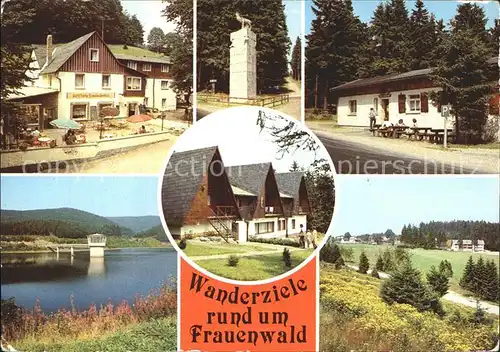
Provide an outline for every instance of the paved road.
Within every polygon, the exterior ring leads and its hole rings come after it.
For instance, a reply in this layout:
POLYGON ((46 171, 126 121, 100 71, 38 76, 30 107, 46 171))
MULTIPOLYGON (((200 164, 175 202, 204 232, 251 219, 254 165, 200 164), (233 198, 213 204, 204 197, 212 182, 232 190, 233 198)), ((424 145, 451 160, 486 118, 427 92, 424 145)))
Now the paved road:
POLYGON ((460 165, 456 164, 426 160, 412 157, 402 154, 372 147, 357 143, 336 139, 326 135, 318 133, 318 137, 322 142, 326 148, 333 162, 338 174, 467 174, 478 173, 474 170, 465 168, 460 165))

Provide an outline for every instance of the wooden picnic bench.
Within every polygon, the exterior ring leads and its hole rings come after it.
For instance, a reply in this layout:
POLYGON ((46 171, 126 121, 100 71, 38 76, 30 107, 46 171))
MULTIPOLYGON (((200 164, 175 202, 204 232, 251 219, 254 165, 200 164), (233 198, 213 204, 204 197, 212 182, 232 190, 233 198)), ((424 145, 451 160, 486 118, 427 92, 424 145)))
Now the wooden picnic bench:
POLYGON ((374 137, 375 136, 379 129, 381 125, 382 124, 374 124, 374 127, 369 129, 370 133, 371 131, 374 137))
MULTIPOLYGON (((444 139, 444 134, 445 130, 443 129, 431 129, 429 133, 428 131, 429 142, 434 142, 437 144, 443 143, 444 139)), ((447 129, 448 133, 447 135, 448 139, 452 141, 453 142, 455 138, 455 134, 452 129, 447 129)))

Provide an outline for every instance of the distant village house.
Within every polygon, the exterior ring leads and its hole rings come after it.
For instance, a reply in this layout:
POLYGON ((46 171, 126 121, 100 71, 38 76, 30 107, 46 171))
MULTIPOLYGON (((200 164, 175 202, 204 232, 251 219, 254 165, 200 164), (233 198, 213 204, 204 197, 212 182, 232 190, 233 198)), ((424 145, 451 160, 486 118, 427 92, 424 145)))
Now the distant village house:
POLYGON ((452 241, 451 239, 450 250, 453 251, 463 251, 480 252, 484 252, 484 247, 485 243, 484 240, 477 240, 477 244, 474 244, 473 240, 462 240, 462 245, 460 245, 460 240, 454 239, 452 241))

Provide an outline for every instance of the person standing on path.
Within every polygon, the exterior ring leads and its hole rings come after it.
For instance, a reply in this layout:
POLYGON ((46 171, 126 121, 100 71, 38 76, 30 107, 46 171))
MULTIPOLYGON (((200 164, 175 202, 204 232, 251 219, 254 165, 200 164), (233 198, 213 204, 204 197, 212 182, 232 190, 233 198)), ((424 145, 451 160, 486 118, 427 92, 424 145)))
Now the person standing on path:
POLYGON ((370 122, 370 129, 373 129, 375 127, 376 121, 376 114, 374 108, 370 108, 369 116, 370 122))
POLYGON ((318 239, 317 237, 317 233, 316 229, 313 229, 312 236, 312 244, 314 249, 318 248, 317 247, 317 243, 318 239))
POLYGON ((300 248, 304 248, 305 246, 305 234, 303 228, 303 224, 300 224, 299 240, 300 248))

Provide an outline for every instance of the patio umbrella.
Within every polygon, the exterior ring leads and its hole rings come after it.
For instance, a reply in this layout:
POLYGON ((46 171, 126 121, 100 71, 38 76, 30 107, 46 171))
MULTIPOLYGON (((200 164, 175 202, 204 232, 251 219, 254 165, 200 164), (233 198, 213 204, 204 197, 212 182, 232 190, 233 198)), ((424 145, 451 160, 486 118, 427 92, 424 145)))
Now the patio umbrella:
POLYGON ((82 125, 70 119, 58 119, 51 121, 49 124, 57 128, 66 129, 78 129, 82 127, 82 125))
POLYGON ((144 114, 136 114, 138 115, 133 115, 128 118, 127 121, 133 123, 139 123, 151 120, 152 118, 151 116, 144 114))

